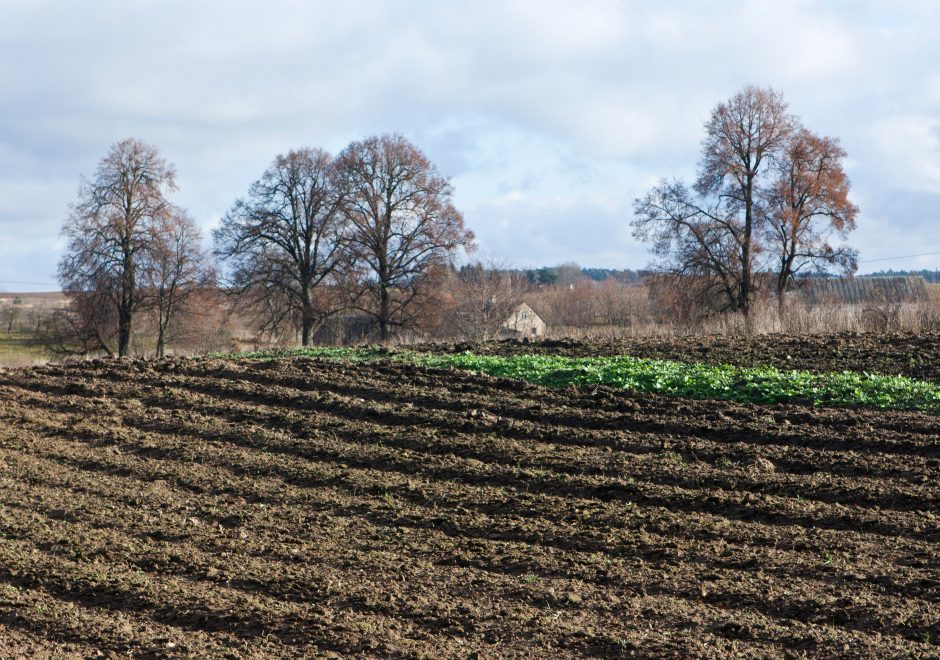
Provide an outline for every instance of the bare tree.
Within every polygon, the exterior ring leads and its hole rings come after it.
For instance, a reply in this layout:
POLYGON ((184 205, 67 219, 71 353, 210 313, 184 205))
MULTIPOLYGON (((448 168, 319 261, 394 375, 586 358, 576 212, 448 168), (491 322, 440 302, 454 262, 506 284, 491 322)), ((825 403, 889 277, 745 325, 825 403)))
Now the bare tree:
POLYGON ((584 282, 589 279, 584 273, 582 267, 578 264, 574 262, 565 262, 555 267, 554 269, 558 276, 557 285, 571 288, 584 282))
POLYGON ((748 315, 754 288, 755 259, 761 247, 755 238, 763 215, 758 208, 761 187, 771 164, 783 151, 796 123, 781 95, 774 90, 748 86, 727 101, 717 105, 706 124, 699 175, 692 192, 677 182, 661 184, 645 197, 635 201, 636 218, 633 222, 635 235, 642 240, 653 240, 655 253, 664 259, 665 269, 671 273, 698 278, 709 292, 719 291, 726 301, 722 307, 748 315))
POLYGON ((172 207, 153 224, 149 247, 144 251, 143 276, 143 288, 150 297, 157 316, 157 334, 156 353, 158 357, 164 357, 168 330, 174 318, 196 291, 214 285, 215 275, 208 256, 202 247, 202 234, 186 211, 172 207))
POLYGON ((464 265, 452 277, 453 310, 450 315, 452 324, 459 334, 474 341, 487 341, 497 336, 510 315, 522 301, 527 281, 524 275, 510 270, 502 263, 493 258, 464 265))
POLYGON ((262 329, 275 332, 289 323, 300 327, 302 345, 308 345, 315 329, 343 306, 336 300, 337 280, 342 278, 345 261, 345 216, 339 212, 343 194, 335 182, 333 161, 327 153, 318 149, 302 148, 277 157, 259 180, 252 184, 245 199, 238 200, 214 234, 217 255, 230 264, 232 285, 262 318, 262 329))
POLYGON ((851 184, 841 165, 846 154, 836 139, 818 136, 804 128, 798 128, 790 137, 783 154, 775 164, 776 179, 765 192, 763 211, 767 216, 764 225, 768 249, 776 258, 776 288, 779 304, 783 304, 784 294, 793 284, 797 274, 807 268, 819 271, 834 269, 847 273, 854 272, 857 267, 857 251, 846 246, 832 247, 828 240, 833 234, 843 238, 854 229, 858 207, 847 198, 851 184))
POLYGON ((744 228, 740 218, 724 211, 718 203, 697 197, 681 183, 663 181, 643 198, 635 200, 634 235, 640 240, 652 243, 652 253, 661 259, 655 267, 660 273, 658 280, 663 287, 668 281, 670 287, 683 294, 681 299, 690 303, 695 302, 702 308, 720 311, 738 311, 746 307, 743 300, 741 248, 744 228))
POLYGON ((14 303, 12 304, 6 304, 0 307, 0 318, 6 326, 6 332, 11 335, 22 315, 22 306, 14 303))
POLYGON ((734 236, 740 250, 740 309, 747 315, 750 305, 752 281, 753 238, 758 215, 755 211, 755 201, 757 197, 758 175, 767 169, 767 165, 784 147, 794 125, 794 121, 781 94, 771 89, 747 86, 728 101, 717 105, 706 125, 706 136, 703 146, 703 159, 696 189, 702 195, 717 194, 724 208, 741 216, 741 231, 734 236))
POLYGON ((474 235, 464 228, 463 219, 451 202, 452 188, 448 179, 440 175, 422 152, 400 135, 382 135, 352 143, 338 156, 338 169, 345 195, 343 210, 352 226, 349 242, 350 255, 366 270, 361 308, 376 319, 381 341, 388 339, 393 328, 407 327, 414 320, 409 313, 412 304, 423 291, 427 274, 433 266, 450 261, 458 250, 472 248, 474 235))
POLYGON ((118 323, 116 306, 114 300, 113 292, 109 290, 109 282, 88 282, 86 289, 67 291, 68 305, 63 309, 56 310, 36 323, 35 342, 51 352, 59 355, 78 356, 101 353, 111 356, 115 356, 118 323))
MULTIPOLYGON (((145 252, 151 242, 155 226, 168 211, 169 203, 164 194, 175 189, 175 168, 161 157, 157 148, 134 139, 127 139, 113 145, 99 165, 93 178, 81 184, 77 201, 72 207, 62 231, 67 240, 66 254, 59 263, 59 281, 64 292, 73 300, 82 299, 75 313, 100 314, 103 310, 103 299, 109 300, 117 318, 117 356, 127 356, 131 341, 134 317, 143 302, 138 282, 138 271, 145 252)), ((95 333, 103 348, 108 343, 97 319, 85 319, 77 326, 98 328, 95 333)))
POLYGON ((648 291, 645 286, 631 285, 613 278, 598 283, 595 288, 595 298, 598 309, 598 315, 607 326, 624 328, 648 320, 649 306, 648 291))

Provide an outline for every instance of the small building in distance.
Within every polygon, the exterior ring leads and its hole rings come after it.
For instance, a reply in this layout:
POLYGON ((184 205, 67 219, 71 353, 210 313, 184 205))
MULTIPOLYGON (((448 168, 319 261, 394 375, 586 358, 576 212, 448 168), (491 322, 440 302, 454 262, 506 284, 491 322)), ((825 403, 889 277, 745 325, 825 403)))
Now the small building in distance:
POLYGON ((502 325, 502 334, 508 337, 521 338, 526 337, 531 338, 544 337, 547 325, 540 315, 527 303, 523 302, 514 308, 502 325))
POLYGON ((914 303, 926 302, 929 297, 926 281, 922 276, 887 276, 885 277, 854 277, 808 278, 800 280, 796 295, 810 305, 831 304, 866 305, 914 303))

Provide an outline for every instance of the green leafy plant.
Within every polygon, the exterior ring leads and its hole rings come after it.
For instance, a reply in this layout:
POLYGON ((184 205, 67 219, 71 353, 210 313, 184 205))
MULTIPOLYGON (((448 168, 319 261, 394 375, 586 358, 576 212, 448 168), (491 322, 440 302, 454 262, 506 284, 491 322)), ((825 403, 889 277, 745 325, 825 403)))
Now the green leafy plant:
POLYGON ((848 371, 827 373, 778 369, 774 367, 738 367, 730 365, 710 365, 620 356, 606 357, 574 357, 543 355, 492 356, 469 353, 439 354, 392 351, 382 348, 308 348, 285 351, 261 351, 242 355, 252 359, 271 359, 288 356, 333 359, 357 362, 384 359, 436 368, 455 369, 524 381, 550 387, 607 385, 640 392, 649 392, 690 399, 715 399, 757 403, 795 402, 814 405, 839 406, 861 406, 885 409, 912 409, 940 412, 940 384, 912 379, 907 377, 848 371))

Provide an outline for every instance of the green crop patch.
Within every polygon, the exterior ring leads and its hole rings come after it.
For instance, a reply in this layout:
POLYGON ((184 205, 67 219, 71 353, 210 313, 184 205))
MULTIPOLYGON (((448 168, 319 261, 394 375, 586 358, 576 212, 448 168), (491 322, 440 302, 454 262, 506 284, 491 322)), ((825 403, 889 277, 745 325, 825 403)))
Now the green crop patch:
POLYGON ((695 399, 714 399, 756 403, 789 402, 829 406, 861 406, 883 409, 940 411, 940 384, 912 379, 907 377, 845 371, 830 373, 778 369, 773 367, 738 367, 730 365, 711 365, 620 356, 610 357, 573 357, 540 355, 494 356, 469 353, 447 354, 420 353, 373 348, 308 348, 282 351, 264 351, 242 354, 249 359, 270 359, 295 356, 351 361, 391 360, 436 368, 455 369, 524 381, 549 387, 606 385, 639 392, 651 392, 675 397, 695 399))

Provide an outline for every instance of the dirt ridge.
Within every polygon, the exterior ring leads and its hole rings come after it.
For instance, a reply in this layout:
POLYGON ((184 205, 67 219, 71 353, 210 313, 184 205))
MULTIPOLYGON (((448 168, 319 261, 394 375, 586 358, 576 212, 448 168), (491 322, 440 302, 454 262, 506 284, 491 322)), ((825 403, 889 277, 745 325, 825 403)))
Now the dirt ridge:
POLYGON ((30 655, 280 657, 311 655, 369 657, 694 656, 698 657, 875 656, 936 657, 940 652, 939 518, 940 418, 924 414, 674 400, 605 388, 552 390, 480 376, 385 362, 353 365, 314 359, 247 360, 200 359, 82 363, 0 371, 0 651, 30 655))

